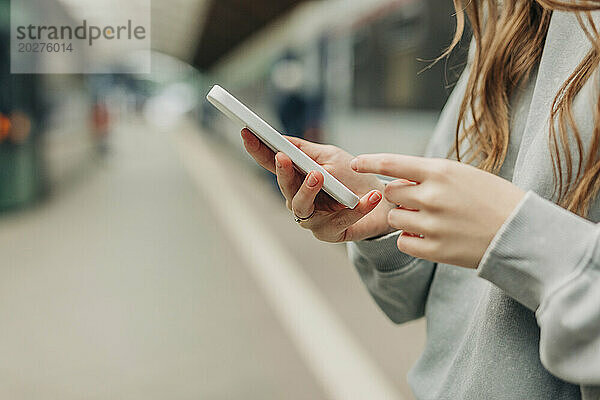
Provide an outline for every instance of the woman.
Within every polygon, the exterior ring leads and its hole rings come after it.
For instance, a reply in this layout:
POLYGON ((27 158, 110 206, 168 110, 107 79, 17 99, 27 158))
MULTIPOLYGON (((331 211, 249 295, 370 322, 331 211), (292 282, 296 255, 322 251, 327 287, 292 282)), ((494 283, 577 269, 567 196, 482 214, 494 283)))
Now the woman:
POLYGON ((274 155, 247 130, 241 132, 247 149, 260 165, 277 174, 278 182, 292 212, 319 239, 330 242, 348 241, 352 260, 375 301, 394 322, 401 323, 425 316, 427 320, 427 347, 407 377, 417 399, 600 399, 600 230, 595 223, 600 221, 600 106, 597 73, 600 56, 600 1, 502 0, 455 0, 458 27, 452 48, 461 39, 466 14, 473 28, 474 44, 470 62, 447 103, 424 158, 390 154, 363 155, 356 158, 335 147, 293 139, 294 143, 363 197, 355 210, 344 209, 320 192, 323 175, 313 172, 304 178, 293 169, 290 159, 281 153, 274 155), (392 176, 395 180, 385 186, 374 174, 392 176))

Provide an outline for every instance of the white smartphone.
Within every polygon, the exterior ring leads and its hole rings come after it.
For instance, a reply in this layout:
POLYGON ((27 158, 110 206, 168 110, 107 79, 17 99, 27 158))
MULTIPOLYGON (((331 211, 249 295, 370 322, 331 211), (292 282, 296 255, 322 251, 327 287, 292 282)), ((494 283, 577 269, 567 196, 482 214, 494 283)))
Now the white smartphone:
POLYGON ((210 91, 207 96, 207 100, 232 120, 247 128, 252 132, 266 145, 275 152, 281 152, 287 155, 292 161, 297 168, 305 174, 311 171, 318 171, 322 173, 324 177, 324 181, 323 190, 341 204, 352 209, 359 203, 359 197, 334 177, 307 155, 299 149, 262 119, 224 89, 216 84, 210 91))

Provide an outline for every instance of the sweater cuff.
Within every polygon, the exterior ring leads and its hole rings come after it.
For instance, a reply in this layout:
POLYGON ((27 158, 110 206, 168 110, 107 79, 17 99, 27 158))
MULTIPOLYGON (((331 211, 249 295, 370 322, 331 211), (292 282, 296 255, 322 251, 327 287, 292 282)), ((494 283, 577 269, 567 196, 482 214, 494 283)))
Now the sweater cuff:
POLYGON ((395 271, 405 266, 416 258, 400 251, 397 246, 398 237, 401 231, 397 231, 376 239, 353 242, 360 255, 372 262, 376 269, 382 272, 395 271))
POLYGON ((498 231, 486 251, 478 267, 479 276, 491 282, 534 312, 543 300, 565 281, 569 279, 569 275, 573 273, 585 259, 596 238, 596 228, 594 224, 529 191, 498 231))

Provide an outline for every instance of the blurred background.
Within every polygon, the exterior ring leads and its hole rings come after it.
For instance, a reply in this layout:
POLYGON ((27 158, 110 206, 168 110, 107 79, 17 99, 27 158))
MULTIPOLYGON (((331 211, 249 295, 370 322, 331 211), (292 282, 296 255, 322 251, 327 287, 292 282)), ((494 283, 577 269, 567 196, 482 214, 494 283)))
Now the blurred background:
MULTIPOLYGON (((213 84, 221 84, 282 132, 340 146, 353 153, 390 152, 421 155, 443 106, 465 63, 465 46, 430 69, 425 69, 449 45, 455 26, 451 0, 152 0, 152 74, 145 75, 120 74, 123 64, 111 60, 112 75, 10 75, 10 0, 0 0, 0 327, 0 397, 8 399, 412 399, 405 374, 418 357, 426 339, 423 320, 396 327, 378 310, 346 257, 345 246, 322 244, 295 225, 270 177, 244 154, 238 129, 203 99, 213 84)), ((52 10, 75 20, 90 1, 47 0, 52 10)), ((135 2, 124 3, 122 13, 135 13, 135 2)))

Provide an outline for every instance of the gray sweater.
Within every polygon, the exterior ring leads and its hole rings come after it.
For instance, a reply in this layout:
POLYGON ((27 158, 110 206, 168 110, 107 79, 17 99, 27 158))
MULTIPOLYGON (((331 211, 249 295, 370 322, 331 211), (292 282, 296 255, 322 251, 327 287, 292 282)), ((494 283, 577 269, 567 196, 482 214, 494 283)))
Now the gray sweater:
MULTIPOLYGON (((554 205, 552 167, 548 145, 548 123, 551 104, 559 88, 591 47, 573 14, 554 12, 542 58, 535 75, 512 99, 510 150, 499 174, 528 192, 525 197, 497 233, 476 270, 471 270, 414 258, 399 251, 396 246, 397 235, 392 234, 380 239, 349 244, 349 253, 364 283, 381 309, 397 324, 423 317, 427 319, 427 338, 425 350, 408 375, 408 380, 417 399, 600 399, 600 228, 596 224, 600 219, 600 202, 594 202, 589 221, 554 205)), ((458 111, 465 89, 466 73, 460 79, 443 112, 426 154, 431 157, 445 157, 453 141, 458 111)), ((584 143, 588 144, 593 131, 593 110, 598 98, 598 82, 592 78, 575 99, 574 112, 584 143)), ((595 13, 596 24, 600 23, 600 14, 595 13)))

